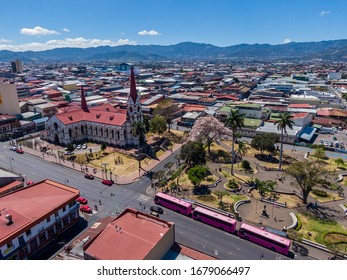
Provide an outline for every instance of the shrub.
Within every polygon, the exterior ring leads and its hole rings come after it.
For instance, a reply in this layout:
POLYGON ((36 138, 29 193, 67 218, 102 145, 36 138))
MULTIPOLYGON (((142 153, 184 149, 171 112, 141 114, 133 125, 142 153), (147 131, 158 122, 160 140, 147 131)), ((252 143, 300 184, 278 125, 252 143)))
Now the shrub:
POLYGON ((247 170, 251 169, 250 162, 246 160, 243 160, 241 163, 241 167, 246 170, 247 170))
POLYGON ((199 200, 207 202, 213 202, 217 199, 213 196, 211 195, 201 195, 197 197, 199 200))
POLYGON ((313 188, 312 193, 320 197, 328 197, 328 195, 326 191, 318 190, 319 189, 314 189, 313 188))
POLYGON ((235 179, 231 179, 231 181, 230 179, 226 185, 227 187, 231 189, 235 189, 239 188, 239 186, 235 179))

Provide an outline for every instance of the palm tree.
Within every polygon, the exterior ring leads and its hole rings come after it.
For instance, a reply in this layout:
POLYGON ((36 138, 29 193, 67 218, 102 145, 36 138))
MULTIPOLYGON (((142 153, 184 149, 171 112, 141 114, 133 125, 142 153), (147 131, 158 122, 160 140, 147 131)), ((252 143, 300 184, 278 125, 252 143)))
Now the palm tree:
POLYGON ((242 162, 243 156, 247 155, 249 148, 248 144, 244 142, 243 143, 242 141, 238 143, 238 147, 236 152, 240 158, 242 162))
POLYGON ((137 121, 132 124, 131 132, 133 136, 138 138, 138 150, 137 154, 138 160, 139 176, 140 178, 141 163, 140 156, 140 152, 141 138, 145 135, 146 131, 145 126, 142 121, 137 121))
POLYGON ((230 113, 229 117, 226 120, 226 125, 229 126, 232 131, 232 149, 231 154, 232 152, 231 167, 231 173, 233 176, 234 172, 234 168, 235 150, 235 142, 237 129, 244 127, 244 114, 240 114, 237 110, 231 110, 230 113))
POLYGON ((277 125, 277 129, 280 130, 281 130, 281 135, 280 140, 281 144, 280 148, 279 167, 279 169, 282 169, 282 165, 283 149, 283 139, 284 133, 287 133, 287 128, 288 128, 292 129, 293 127, 294 122, 290 119, 292 119, 292 117, 289 113, 285 112, 287 113, 279 114, 279 119, 273 124, 277 125))

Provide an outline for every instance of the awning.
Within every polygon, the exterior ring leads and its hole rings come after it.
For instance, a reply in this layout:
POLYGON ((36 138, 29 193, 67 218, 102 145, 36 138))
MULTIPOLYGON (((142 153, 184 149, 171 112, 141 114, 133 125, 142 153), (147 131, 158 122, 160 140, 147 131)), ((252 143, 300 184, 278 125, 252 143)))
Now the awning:
POLYGON ((310 127, 312 126, 308 126, 306 127, 305 127, 301 133, 300 132, 299 138, 304 139, 302 140, 310 141, 315 133, 316 132, 316 128, 310 127))

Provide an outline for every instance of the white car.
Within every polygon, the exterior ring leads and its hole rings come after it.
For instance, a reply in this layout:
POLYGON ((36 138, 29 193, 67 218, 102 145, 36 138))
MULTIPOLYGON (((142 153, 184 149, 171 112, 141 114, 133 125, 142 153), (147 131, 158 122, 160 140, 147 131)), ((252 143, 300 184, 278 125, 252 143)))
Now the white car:
POLYGON ((76 149, 79 150, 83 147, 81 145, 77 145, 76 149))
POLYGON ((12 146, 11 145, 10 150, 15 151, 19 148, 16 146, 12 146))
POLYGON ((86 149, 87 148, 87 144, 83 144, 82 147, 82 149, 86 149))

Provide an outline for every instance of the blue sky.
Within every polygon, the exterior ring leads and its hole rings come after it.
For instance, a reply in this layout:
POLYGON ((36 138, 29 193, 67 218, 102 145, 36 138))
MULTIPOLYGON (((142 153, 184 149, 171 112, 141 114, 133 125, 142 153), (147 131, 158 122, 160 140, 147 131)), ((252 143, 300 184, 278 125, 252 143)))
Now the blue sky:
POLYGON ((61 0, 57 1, 29 0, 7 1, 1 4, 0 29, 0 50, 6 49, 15 51, 52 49, 58 47, 88 47, 104 45, 135 44, 152 44, 167 45, 188 41, 212 44, 220 46, 226 46, 244 43, 260 43, 281 44, 292 41, 299 42, 343 39, 347 39, 346 22, 347 1, 339 0, 131 0, 61 0))

